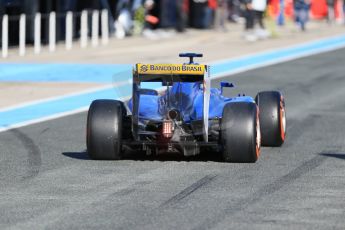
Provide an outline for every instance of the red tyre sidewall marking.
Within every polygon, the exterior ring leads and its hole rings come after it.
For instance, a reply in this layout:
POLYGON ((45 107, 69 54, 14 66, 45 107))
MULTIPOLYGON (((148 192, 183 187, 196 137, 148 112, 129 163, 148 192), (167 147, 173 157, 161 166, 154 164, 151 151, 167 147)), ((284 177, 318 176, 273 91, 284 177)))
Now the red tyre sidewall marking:
POLYGON ((286 119, 285 115, 284 100, 283 96, 281 96, 280 105, 280 124, 281 138, 284 142, 285 138, 285 130, 286 126, 284 129, 283 119, 286 119))
POLYGON ((257 159, 258 159, 260 155, 261 145, 261 133, 260 128, 259 113, 259 109, 257 105, 257 109, 256 126, 256 155, 257 159))

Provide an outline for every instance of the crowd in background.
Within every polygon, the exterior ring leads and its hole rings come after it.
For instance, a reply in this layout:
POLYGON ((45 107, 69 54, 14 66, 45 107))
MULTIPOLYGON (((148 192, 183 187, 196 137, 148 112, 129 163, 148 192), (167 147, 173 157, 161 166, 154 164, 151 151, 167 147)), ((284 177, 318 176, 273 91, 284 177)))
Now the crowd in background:
MULTIPOLYGON (((189 27, 203 29, 215 28, 220 30, 227 31, 226 24, 227 21, 234 22, 244 21, 244 30, 243 37, 249 41, 254 41, 271 36, 265 26, 264 19, 267 15, 279 24, 283 24, 286 14, 293 19, 302 31, 306 29, 306 24, 309 18, 310 12, 312 6, 319 12, 319 16, 327 19, 329 23, 334 23, 336 16, 343 15, 337 8, 341 0, 0 0, 0 17, 6 13, 13 19, 10 22, 10 28, 11 34, 16 34, 18 27, 18 22, 15 17, 22 13, 28 15, 27 31, 28 34, 27 39, 29 43, 33 38, 33 29, 32 16, 37 12, 41 12, 43 25, 48 24, 47 19, 48 12, 55 11, 58 16, 57 39, 63 39, 65 30, 64 25, 65 15, 67 11, 75 12, 75 18, 83 10, 106 9, 110 12, 109 17, 109 29, 111 34, 119 38, 124 38, 128 36, 141 34, 149 38, 157 38, 157 29, 173 28, 178 32, 184 32, 189 27)), ((78 28, 81 26, 76 22, 74 28, 74 36, 78 38, 78 28)), ((45 26, 43 26, 42 41, 46 40, 45 26)), ((12 35, 11 41, 15 43, 19 39, 12 35)))
POLYGON ((234 22, 244 21, 244 29, 243 38, 249 41, 268 38, 271 34, 266 28, 264 21, 265 17, 270 17, 280 25, 284 24, 284 17, 290 17, 301 31, 305 31, 308 20, 311 13, 311 7, 314 2, 314 8, 313 12, 316 18, 324 18, 330 23, 334 23, 337 16, 344 15, 345 7, 344 1, 338 0, 119 0, 115 17, 115 33, 118 38, 122 38, 133 33, 141 33, 145 36, 151 38, 155 38, 154 30, 158 28, 170 28, 174 27, 178 32, 183 32, 186 27, 191 27, 203 29, 208 29, 213 28, 227 31, 226 24, 227 21, 234 22), (337 12, 337 5, 342 4, 342 10, 337 12))

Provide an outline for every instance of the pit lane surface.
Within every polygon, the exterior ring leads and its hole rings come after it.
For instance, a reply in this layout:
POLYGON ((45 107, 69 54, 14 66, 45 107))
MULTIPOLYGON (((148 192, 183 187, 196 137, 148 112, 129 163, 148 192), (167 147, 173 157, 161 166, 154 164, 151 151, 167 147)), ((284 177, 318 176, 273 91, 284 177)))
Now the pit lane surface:
MULTIPOLYGON (((85 152, 85 135, 86 113, 83 113, 0 133, 0 228, 51 229, 218 229, 343 229, 345 225, 345 159, 344 124, 345 108, 345 78, 344 73, 345 49, 335 51, 243 73, 225 78, 235 83, 239 88, 226 90, 228 96, 244 92, 254 97, 258 91, 274 89, 282 91, 285 96, 288 122, 287 140, 282 148, 263 148, 261 157, 256 164, 240 164, 222 163, 218 157, 207 154, 192 158, 174 156, 158 157, 153 160, 145 157, 136 157, 121 161, 90 161, 85 152)), ((213 81, 213 87, 217 87, 222 79, 213 81)))

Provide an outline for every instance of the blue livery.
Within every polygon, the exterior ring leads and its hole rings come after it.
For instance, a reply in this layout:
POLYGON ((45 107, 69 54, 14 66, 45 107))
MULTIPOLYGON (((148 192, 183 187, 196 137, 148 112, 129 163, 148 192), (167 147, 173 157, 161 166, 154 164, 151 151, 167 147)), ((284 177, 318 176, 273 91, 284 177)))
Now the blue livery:
MULTIPOLYGON (((163 120, 167 109, 177 109, 181 114, 184 122, 188 123, 194 120, 201 120, 203 116, 203 101, 204 91, 199 83, 176 82, 168 89, 161 95, 156 95, 144 94, 140 95, 139 114, 139 119, 146 120, 163 120), (169 103, 169 108, 166 107, 169 103)), ((228 103, 239 102, 248 102, 255 103, 254 99, 249 96, 243 96, 228 98, 223 96, 221 90, 217 88, 211 88, 210 92, 209 115, 209 119, 221 118, 224 106, 228 103)), ((220 83, 225 87, 233 87, 233 85, 226 82, 220 83)), ((133 104, 132 106, 132 99, 127 103, 132 113, 133 104)))

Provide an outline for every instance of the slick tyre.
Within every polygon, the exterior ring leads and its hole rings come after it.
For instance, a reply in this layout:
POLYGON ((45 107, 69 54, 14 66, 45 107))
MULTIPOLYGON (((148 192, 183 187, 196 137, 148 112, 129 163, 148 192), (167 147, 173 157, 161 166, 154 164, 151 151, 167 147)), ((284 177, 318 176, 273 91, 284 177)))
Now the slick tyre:
POLYGON ((125 109, 123 103, 119 101, 113 100, 96 100, 91 103, 88 113, 87 122, 87 135, 86 139, 87 145, 87 150, 88 154, 91 159, 100 160, 118 160, 122 158, 122 124, 124 119, 124 115, 125 109))
POLYGON ((224 106, 223 114, 221 124, 221 145, 223 148, 222 154, 223 160, 227 162, 231 162, 252 163, 256 162, 260 154, 260 126, 258 116, 258 111, 256 103, 240 102, 235 103, 230 103, 224 106))
POLYGON ((259 108, 259 116, 261 128, 262 141, 262 145, 264 146, 279 147, 284 143, 286 134, 286 115, 285 104, 284 99, 281 93, 276 91, 265 91, 257 94, 255 99, 257 104, 259 108))

